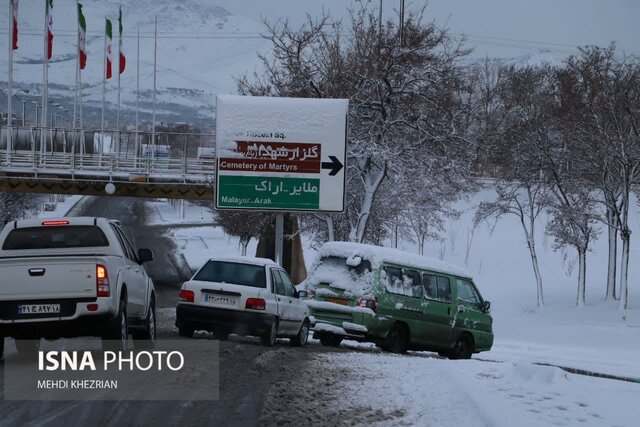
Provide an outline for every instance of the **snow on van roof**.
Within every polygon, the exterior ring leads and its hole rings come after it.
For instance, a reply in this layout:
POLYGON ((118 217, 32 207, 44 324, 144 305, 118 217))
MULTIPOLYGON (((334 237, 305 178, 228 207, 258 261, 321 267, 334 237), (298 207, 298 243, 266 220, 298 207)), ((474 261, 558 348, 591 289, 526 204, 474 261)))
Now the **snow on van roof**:
POLYGON ((210 261, 214 261, 233 262, 239 263, 252 264, 262 266, 277 266, 279 265, 272 260, 267 258, 252 257, 242 256, 227 256, 223 257, 219 257, 211 258, 210 261))
POLYGON ((370 261, 373 266, 378 266, 384 262, 422 269, 445 273, 467 278, 472 278, 472 274, 464 268, 433 258, 410 253, 396 249, 364 244, 348 242, 326 242, 320 249, 318 253, 319 257, 334 256, 348 258, 355 256, 359 256, 370 261))

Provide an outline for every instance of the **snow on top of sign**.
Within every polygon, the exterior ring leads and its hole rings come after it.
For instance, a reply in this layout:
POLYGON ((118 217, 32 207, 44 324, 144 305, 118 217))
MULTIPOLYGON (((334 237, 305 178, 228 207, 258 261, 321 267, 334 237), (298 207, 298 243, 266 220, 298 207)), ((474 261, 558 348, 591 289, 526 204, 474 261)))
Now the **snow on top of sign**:
POLYGON ((370 261, 374 268, 378 267, 384 262, 402 265, 416 268, 446 273, 468 278, 472 278, 472 274, 464 268, 434 258, 413 254, 395 249, 371 245, 348 242, 327 242, 319 250, 318 257, 324 257, 333 256, 353 259, 359 257, 370 261))

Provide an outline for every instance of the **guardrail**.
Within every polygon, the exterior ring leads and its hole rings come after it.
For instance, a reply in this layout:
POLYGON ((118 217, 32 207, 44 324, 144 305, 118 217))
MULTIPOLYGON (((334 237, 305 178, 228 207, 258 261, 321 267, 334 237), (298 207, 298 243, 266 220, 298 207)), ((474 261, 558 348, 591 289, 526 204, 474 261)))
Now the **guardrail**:
POLYGON ((72 130, 59 128, 17 127, 9 128, 5 127, 0 130, 0 171, 6 173, 36 176, 41 175, 64 177, 72 180, 77 178, 89 176, 93 179, 102 179, 110 181, 154 181, 183 183, 211 183, 215 174, 215 138, 214 134, 169 132, 156 132, 153 141, 151 132, 83 130, 72 130))

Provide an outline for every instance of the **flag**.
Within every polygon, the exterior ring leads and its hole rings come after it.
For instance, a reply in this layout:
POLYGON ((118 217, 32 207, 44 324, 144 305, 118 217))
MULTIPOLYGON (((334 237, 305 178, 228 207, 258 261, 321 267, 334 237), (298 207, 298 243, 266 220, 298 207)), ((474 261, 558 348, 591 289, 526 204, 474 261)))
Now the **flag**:
POLYGON ((122 18, 121 6, 119 9, 119 16, 118 20, 119 26, 119 73, 121 74, 124 72, 126 64, 126 60, 125 56, 123 52, 123 44, 122 35, 123 31, 122 18))
POLYGON ((51 59, 52 55, 53 38, 52 25, 52 17, 50 13, 50 9, 52 9, 53 5, 53 0, 46 0, 46 15, 48 32, 47 37, 47 59, 51 59))
POLYGON ((112 76, 112 55, 111 57, 112 51, 112 23, 110 19, 106 19, 106 36, 107 40, 106 51, 106 79, 110 79, 112 76))
POLYGON ((11 0, 12 4, 12 32, 13 44, 12 49, 14 50, 18 49, 18 12, 19 0, 11 0))
POLYGON ((82 5, 78 2, 78 8, 79 30, 79 44, 78 49, 80 69, 85 69, 87 60, 86 47, 86 23, 85 18, 82 12, 82 5))

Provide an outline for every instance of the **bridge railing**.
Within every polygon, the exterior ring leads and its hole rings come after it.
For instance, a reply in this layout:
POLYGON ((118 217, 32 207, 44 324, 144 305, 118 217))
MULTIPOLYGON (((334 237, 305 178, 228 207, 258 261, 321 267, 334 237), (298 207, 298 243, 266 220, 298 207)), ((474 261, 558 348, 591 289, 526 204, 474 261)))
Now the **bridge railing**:
POLYGON ((126 131, 104 130, 72 130, 60 128, 14 127, 10 128, 4 127, 0 130, 0 169, 6 172, 63 173, 74 175, 91 174, 95 176, 105 175, 154 177, 177 182, 210 181, 215 173, 215 135, 204 133, 170 132, 126 131))

